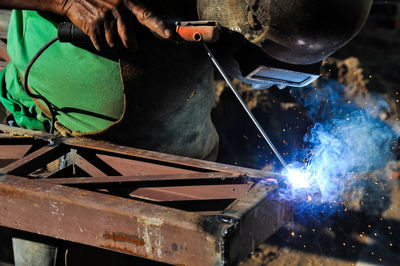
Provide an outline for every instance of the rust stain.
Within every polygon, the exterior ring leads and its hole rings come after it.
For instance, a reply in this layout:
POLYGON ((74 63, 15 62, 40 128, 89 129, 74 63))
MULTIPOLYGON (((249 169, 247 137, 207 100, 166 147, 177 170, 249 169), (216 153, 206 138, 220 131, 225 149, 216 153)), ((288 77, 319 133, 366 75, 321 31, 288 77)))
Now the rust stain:
POLYGON ((10 188, 12 189, 5 188, 1 187, 3 188, 0 188, 0 195, 2 196, 14 198, 18 197, 19 198, 25 196, 25 194, 18 190, 14 189, 10 188))
POLYGON ((144 239, 138 236, 124 233, 120 232, 116 232, 110 233, 106 231, 103 235, 104 239, 108 240, 112 240, 114 242, 129 243, 134 244, 138 246, 142 246, 146 244, 145 243, 144 239))

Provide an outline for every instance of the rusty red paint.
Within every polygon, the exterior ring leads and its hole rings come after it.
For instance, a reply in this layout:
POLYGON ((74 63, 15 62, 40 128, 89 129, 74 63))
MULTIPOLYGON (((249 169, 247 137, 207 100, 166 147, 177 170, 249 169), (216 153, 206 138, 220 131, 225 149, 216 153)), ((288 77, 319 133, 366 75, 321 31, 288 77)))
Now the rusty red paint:
POLYGON ((41 143, 35 151, 24 156, 0 170, 4 173, 0 177, 0 216, 0 225, 17 229, 93 246, 176 265, 192 264, 195 257, 198 265, 211 265, 234 264, 249 254, 252 249, 277 230, 280 224, 288 220, 290 215, 287 203, 273 201, 275 185, 258 181, 257 177, 277 178, 279 174, 203 161, 87 140, 57 137, 45 133, 22 130, 0 125, 0 139, 10 138, 11 144, 2 140, 0 150, 6 145, 28 145, 32 142, 16 142, 9 136, 1 132, 12 132, 27 139, 31 136, 33 145, 37 145, 36 140, 41 143), (135 189, 135 198, 126 198, 108 194, 107 189, 95 190, 85 190, 56 183, 55 178, 71 178, 76 181, 82 175, 94 175, 93 180, 102 176, 94 171, 103 171, 107 178, 114 175, 122 183, 133 176, 146 180, 151 178, 170 182, 171 176, 177 183, 179 178, 189 180, 197 175, 219 178, 226 175, 230 178, 242 175, 249 175, 255 184, 240 184, 196 185, 192 183, 177 187, 150 187, 135 189), (205 206, 201 214, 158 205, 160 195, 171 201, 186 200, 201 201, 218 198, 238 199, 223 210, 222 215, 212 216, 221 212, 212 212, 214 206, 209 203, 210 207, 205 206), (46 163, 65 155, 67 164, 77 166, 82 172, 65 171, 44 180, 32 180, 27 178, 32 171, 46 167, 46 163), (79 156, 86 160, 90 169, 84 168, 79 156), (153 222, 143 224, 143 215, 153 222), (146 228, 146 237, 136 235, 146 228), (49 215, 54 215, 59 219, 42 219, 49 215), (168 178, 153 175, 170 175, 168 178), (45 146, 48 142, 55 144, 45 146), (116 170, 120 174, 113 174, 116 170), (120 233, 129 232, 134 234, 120 233))
POLYGON ((138 256, 138 254, 133 252, 130 250, 126 248, 119 248, 114 246, 108 245, 99 245, 99 247, 110 250, 117 252, 131 255, 136 256, 138 256))
POLYGON ((104 239, 108 240, 112 240, 114 242, 129 243, 134 244, 138 246, 142 246, 146 244, 145 243, 144 239, 139 236, 128 234, 120 232, 112 232, 114 233, 105 232, 103 235, 104 239))

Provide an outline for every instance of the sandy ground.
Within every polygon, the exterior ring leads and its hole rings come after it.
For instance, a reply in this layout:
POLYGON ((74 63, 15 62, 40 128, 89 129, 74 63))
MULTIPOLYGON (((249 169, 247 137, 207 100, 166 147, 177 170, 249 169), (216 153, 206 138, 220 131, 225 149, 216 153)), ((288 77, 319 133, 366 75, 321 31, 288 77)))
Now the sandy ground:
POLYGON ((240 264, 241 266, 260 265, 354 265, 399 265, 400 259, 400 222, 399 218, 400 208, 400 189, 398 180, 392 180, 390 196, 386 200, 391 203, 386 210, 377 215, 371 215, 366 212, 350 211, 341 217, 335 217, 332 221, 315 227, 306 223, 297 217, 264 243, 257 248, 254 254, 240 264))

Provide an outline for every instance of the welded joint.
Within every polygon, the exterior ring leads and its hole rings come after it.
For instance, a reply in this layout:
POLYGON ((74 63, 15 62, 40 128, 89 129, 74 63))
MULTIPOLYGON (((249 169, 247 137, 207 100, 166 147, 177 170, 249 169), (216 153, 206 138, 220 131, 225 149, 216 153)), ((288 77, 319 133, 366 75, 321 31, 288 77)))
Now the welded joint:
POLYGON ((227 265, 231 263, 229 256, 229 242, 232 235, 236 233, 239 227, 239 219, 230 216, 224 215, 214 215, 212 216, 208 216, 203 220, 201 225, 203 230, 204 231, 214 236, 217 241, 216 244, 216 255, 217 253, 216 261, 216 265, 227 265))
POLYGON ((229 250, 229 240, 232 235, 238 230, 240 221, 238 219, 228 216, 220 215, 216 217, 219 221, 223 223, 228 224, 228 226, 222 231, 220 248, 221 250, 221 256, 223 265, 226 265, 230 263, 229 250))

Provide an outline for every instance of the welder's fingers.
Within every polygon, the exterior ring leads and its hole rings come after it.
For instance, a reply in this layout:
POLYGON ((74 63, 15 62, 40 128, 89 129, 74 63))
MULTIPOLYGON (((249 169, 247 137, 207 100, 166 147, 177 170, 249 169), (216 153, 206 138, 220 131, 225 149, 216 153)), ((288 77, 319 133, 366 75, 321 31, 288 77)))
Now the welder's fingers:
POLYGON ((173 34, 171 30, 167 28, 167 27, 164 21, 153 13, 152 11, 147 8, 141 3, 138 1, 128 1, 127 3, 128 7, 131 11, 136 17, 139 22, 160 36, 167 39, 171 38, 173 34))
MULTIPOLYGON (((132 25, 132 21, 128 21, 125 16, 122 16, 118 19, 117 24, 117 28, 118 34, 121 40, 124 47, 130 51, 134 51, 138 49, 138 44, 134 30, 132 25)), ((128 18, 131 16, 127 16, 128 18)))
POLYGON ((87 31, 92 42, 95 48, 100 51, 105 49, 105 36, 103 23, 99 23, 94 27, 89 28, 87 31))
POLYGON ((117 49, 122 48, 122 43, 119 37, 117 27, 117 19, 113 16, 108 18, 107 18, 104 23, 105 38, 107 43, 110 48, 115 48, 117 49))

